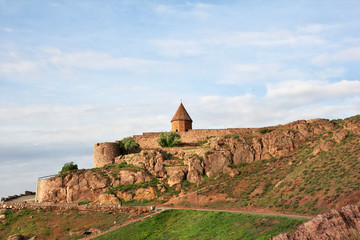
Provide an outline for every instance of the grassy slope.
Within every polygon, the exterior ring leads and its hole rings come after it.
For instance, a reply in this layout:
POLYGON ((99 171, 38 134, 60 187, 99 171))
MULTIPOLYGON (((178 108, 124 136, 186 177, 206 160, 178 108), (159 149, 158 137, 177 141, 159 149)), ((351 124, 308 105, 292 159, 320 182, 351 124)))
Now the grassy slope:
MULTIPOLYGON (((325 212, 334 207, 341 206, 342 202, 346 203, 349 199, 351 195, 360 191, 360 153, 359 149, 360 143, 360 136, 350 132, 349 136, 341 142, 337 144, 328 151, 324 151, 315 156, 312 155, 313 149, 322 141, 331 141, 332 134, 338 130, 340 126, 335 126, 335 128, 304 143, 304 145, 296 150, 289 156, 278 159, 273 158, 261 160, 248 164, 242 164, 236 167, 240 174, 232 178, 225 174, 221 174, 213 178, 208 179, 198 187, 190 187, 187 191, 198 191, 198 194, 210 196, 217 193, 225 193, 234 201, 222 202, 212 202, 204 206, 209 207, 216 208, 237 207, 268 207, 280 211, 314 214, 325 212)), ((179 205, 190 206, 195 204, 184 201, 179 205)), ((360 116, 356 116, 353 120, 360 121, 360 116)))
POLYGON ((92 228, 96 228, 102 230, 107 230, 116 220, 118 224, 120 224, 126 221, 130 217, 127 215, 114 213, 92 212, 87 213, 75 211, 59 211, 43 210, 39 211, 33 210, 22 210, 16 213, 10 210, 6 210, 6 223, 0 223, 0 239, 7 239, 8 236, 16 234, 21 234, 27 237, 30 237, 35 235, 41 239, 76 239, 84 237, 83 232, 92 228))
POLYGON ((281 217, 257 216, 253 215, 222 212, 208 212, 188 210, 168 210, 142 222, 141 222, 121 228, 102 236, 96 238, 97 240, 104 239, 190 239, 267 239, 280 233, 285 232, 291 232, 304 220, 281 217))

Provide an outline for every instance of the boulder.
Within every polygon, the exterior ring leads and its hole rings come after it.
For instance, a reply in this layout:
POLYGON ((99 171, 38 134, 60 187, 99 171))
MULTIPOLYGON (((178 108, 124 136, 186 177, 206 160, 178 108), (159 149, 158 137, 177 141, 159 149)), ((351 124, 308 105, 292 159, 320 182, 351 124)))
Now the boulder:
POLYGON ((209 154, 205 157, 205 167, 206 175, 209 177, 211 177, 220 172, 223 172, 223 168, 231 164, 231 156, 227 153, 223 151, 214 151, 213 153, 209 154))
POLYGON ((120 203, 117 197, 112 194, 102 193, 104 194, 100 194, 98 198, 98 202, 101 204, 118 204, 120 203))
POLYGON ((149 187, 147 188, 140 188, 136 190, 134 199, 137 200, 150 200, 156 198, 156 189, 153 187, 149 187))
POLYGON ((168 167, 167 170, 169 177, 167 181, 168 185, 171 187, 172 187, 178 184, 181 184, 184 179, 185 179, 185 175, 184 170, 180 169, 177 168, 171 171, 168 171, 168 168, 176 168, 174 167, 168 167))
POLYGON ((336 144, 332 141, 324 141, 322 140, 319 145, 315 147, 312 153, 314 155, 316 155, 322 151, 327 151, 335 145, 336 144))
POLYGON ((203 176, 199 174, 199 172, 194 168, 192 168, 192 169, 188 171, 187 178, 188 181, 192 183, 197 183, 197 184, 202 182, 203 178, 203 176))
POLYGON ((133 199, 133 197, 131 193, 122 192, 118 192, 117 194, 117 198, 118 197, 124 200, 125 201, 129 201, 133 199))
POLYGON ((26 238, 22 235, 12 235, 8 237, 7 240, 23 240, 26 238))
POLYGON ((346 138, 349 134, 350 133, 346 130, 341 130, 341 131, 334 133, 333 138, 334 139, 336 143, 339 143, 346 138))

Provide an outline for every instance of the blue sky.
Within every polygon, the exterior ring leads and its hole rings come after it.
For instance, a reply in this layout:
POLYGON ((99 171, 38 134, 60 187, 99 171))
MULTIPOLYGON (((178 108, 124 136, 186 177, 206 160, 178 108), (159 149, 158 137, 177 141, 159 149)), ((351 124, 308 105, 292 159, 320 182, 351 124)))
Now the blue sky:
POLYGON ((178 106, 181 99, 194 121, 194 128, 256 127, 282 124, 300 119, 323 118, 333 119, 349 117, 360 113, 360 1, 118 1, 76 1, 66 0, 40 1, 0 0, 0 196, 19 193, 25 190, 34 190, 37 177, 57 173, 65 162, 74 161, 81 168, 90 168, 93 163, 93 145, 98 142, 113 141, 131 135, 152 131, 165 131, 170 129, 170 121, 178 106))

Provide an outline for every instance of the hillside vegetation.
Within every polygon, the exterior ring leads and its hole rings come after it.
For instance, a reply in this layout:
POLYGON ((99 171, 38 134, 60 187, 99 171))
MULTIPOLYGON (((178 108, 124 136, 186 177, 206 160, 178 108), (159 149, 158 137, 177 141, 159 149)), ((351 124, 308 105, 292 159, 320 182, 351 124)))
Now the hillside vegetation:
MULTIPOLYGON (((249 163, 232 164, 231 167, 240 173, 232 178, 227 174, 220 174, 204 181, 197 187, 188 187, 188 192, 195 191, 200 195, 211 197, 221 194, 226 194, 225 200, 219 201, 208 201, 204 206, 215 208, 240 207, 266 207, 275 209, 279 211, 314 214, 327 211, 331 208, 337 208, 352 203, 359 204, 360 190, 360 138, 358 132, 349 131, 347 137, 337 143, 333 141, 335 132, 342 128, 344 121, 338 119, 332 129, 321 134, 310 138, 288 155, 277 158, 262 159, 249 163), (328 149, 321 150, 320 146, 330 144, 328 149)), ((176 203, 187 206, 196 205, 195 201, 187 201, 184 197, 176 203)), ((360 120, 359 115, 347 120, 359 126, 360 120)))
POLYGON ((299 224, 305 221, 304 219, 296 219, 281 217, 257 216, 253 215, 222 212, 210 212, 186 210, 168 210, 142 222, 137 223, 121 228, 102 236, 94 238, 98 240, 127 239, 137 240, 135 239, 154 239, 158 240, 163 239, 235 239, 267 239, 281 233, 285 232, 292 233, 299 224))
POLYGON ((33 236, 37 236, 40 239, 79 239, 84 237, 84 231, 97 232, 108 230, 113 225, 115 220, 118 225, 133 219, 141 216, 139 216, 120 213, 104 212, 82 212, 69 210, 65 211, 41 210, 29 210, 29 209, 17 211, 9 210, 9 209, 5 211, 6 219, 0 222, 0 239, 7 239, 8 236, 13 235, 22 235, 27 239, 33 236))

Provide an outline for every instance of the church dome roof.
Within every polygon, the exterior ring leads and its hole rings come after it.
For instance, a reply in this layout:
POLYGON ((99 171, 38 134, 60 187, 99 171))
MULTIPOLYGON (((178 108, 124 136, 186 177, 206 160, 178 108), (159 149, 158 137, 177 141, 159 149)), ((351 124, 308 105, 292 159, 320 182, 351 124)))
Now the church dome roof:
POLYGON ((185 108, 182 103, 181 103, 174 116, 171 121, 171 122, 176 121, 189 121, 193 122, 191 118, 185 108))

